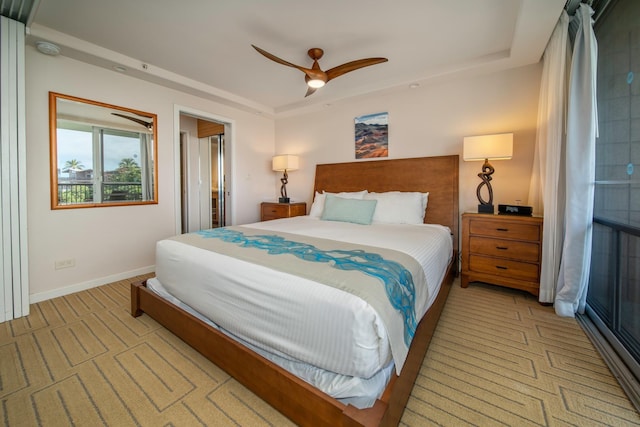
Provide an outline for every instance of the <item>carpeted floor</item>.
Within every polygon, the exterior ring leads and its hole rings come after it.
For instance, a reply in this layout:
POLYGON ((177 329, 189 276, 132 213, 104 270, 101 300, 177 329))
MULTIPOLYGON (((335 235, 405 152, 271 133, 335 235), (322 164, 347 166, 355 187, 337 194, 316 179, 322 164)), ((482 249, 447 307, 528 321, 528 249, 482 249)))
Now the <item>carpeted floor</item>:
MULTIPOLYGON (((289 421, 147 316, 134 319, 129 315, 129 281, 121 281, 86 291, 32 305, 31 316, 0 324, 0 423, 9 426, 97 426, 101 425, 118 426, 289 426, 289 421)), ((611 426, 640 425, 640 417, 575 320, 558 318, 551 307, 543 307, 532 297, 517 291, 479 284, 463 289, 455 282, 401 423, 405 426, 611 426)))

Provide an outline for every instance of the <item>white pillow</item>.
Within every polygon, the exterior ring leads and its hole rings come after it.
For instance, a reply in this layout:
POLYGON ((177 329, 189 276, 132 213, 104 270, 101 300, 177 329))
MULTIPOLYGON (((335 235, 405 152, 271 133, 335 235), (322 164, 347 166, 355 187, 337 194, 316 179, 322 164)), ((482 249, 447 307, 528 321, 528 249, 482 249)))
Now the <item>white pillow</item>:
POLYGON ((397 224, 423 224, 425 212, 428 199, 428 193, 391 191, 393 192, 375 193, 367 193, 363 199, 378 200, 373 218, 372 223, 397 224))
POLYGON ((428 200, 429 192, 425 192, 427 193, 421 193, 422 199, 422 204, 423 216, 426 211, 427 206, 428 204, 428 200))
POLYGON ((364 196, 367 192, 367 189, 362 191, 354 192, 348 192, 332 193, 326 192, 320 193, 316 191, 315 194, 314 200, 309 213, 309 217, 314 218, 320 218, 324 210, 325 198, 327 194, 333 195, 347 199, 358 199, 362 200, 364 196))

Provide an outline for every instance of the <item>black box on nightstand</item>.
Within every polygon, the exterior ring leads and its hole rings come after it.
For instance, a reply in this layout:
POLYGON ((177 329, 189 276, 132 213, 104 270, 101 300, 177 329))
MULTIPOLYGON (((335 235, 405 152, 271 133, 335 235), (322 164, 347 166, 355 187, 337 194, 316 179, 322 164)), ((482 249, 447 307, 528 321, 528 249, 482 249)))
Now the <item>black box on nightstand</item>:
POLYGON ((513 215, 528 216, 532 216, 532 206, 507 205, 499 204, 498 209, 499 214, 513 215))

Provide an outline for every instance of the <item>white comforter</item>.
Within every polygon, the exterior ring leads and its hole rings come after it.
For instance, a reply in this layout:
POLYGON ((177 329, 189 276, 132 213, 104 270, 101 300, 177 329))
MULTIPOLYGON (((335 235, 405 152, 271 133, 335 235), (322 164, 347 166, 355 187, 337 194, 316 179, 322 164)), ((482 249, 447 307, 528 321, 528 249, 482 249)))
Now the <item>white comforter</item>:
MULTIPOLYGON (((385 329, 375 310, 359 298, 334 288, 288 274, 190 246, 171 240, 164 240, 157 243, 156 264, 156 278, 166 291, 236 336, 254 346, 285 358, 310 364, 322 369, 345 375, 368 378, 389 364, 391 357, 389 342, 385 329)), ((443 278, 452 253, 451 235, 448 228, 435 225, 363 225, 317 220, 306 216, 245 225, 249 227, 277 231, 393 249, 411 255, 423 266, 428 287, 416 289, 416 318, 421 319, 437 294, 437 287, 443 278)), ((396 370, 400 371, 405 360, 395 360, 396 370)))

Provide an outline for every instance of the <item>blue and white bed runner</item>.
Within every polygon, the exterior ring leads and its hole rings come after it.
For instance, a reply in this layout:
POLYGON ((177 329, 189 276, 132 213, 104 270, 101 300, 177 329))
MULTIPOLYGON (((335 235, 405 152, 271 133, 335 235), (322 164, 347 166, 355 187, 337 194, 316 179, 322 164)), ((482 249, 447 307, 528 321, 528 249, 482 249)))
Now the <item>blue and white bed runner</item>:
POLYGON ((175 238, 195 246, 220 253, 287 273, 303 277, 350 293, 363 299, 378 312, 387 330, 396 367, 398 372, 403 365, 418 323, 415 312, 415 286, 426 286, 424 271, 418 262, 409 255, 397 251, 293 234, 263 230, 239 226, 232 226, 182 235, 175 238))

